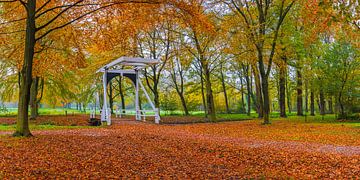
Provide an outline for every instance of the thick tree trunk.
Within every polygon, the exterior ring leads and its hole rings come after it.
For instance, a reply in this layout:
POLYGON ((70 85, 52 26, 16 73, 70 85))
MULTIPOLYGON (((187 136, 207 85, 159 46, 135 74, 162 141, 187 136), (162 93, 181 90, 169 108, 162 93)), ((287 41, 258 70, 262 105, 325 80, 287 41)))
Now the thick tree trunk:
POLYGON ((30 119, 32 120, 36 119, 38 110, 37 111, 38 107, 37 98, 39 83, 39 77, 35 77, 34 79, 33 77, 30 93, 30 106, 31 110, 30 115, 30 119))
POLYGON ((297 70, 297 115, 299 116, 303 116, 303 107, 302 90, 302 77, 301 70, 297 70))
POLYGON ((204 72, 205 80, 206 92, 207 110, 208 117, 211 122, 212 122, 216 121, 216 117, 215 106, 213 96, 212 88, 211 86, 210 71, 207 65, 203 63, 204 72))
POLYGON ((287 117, 286 114, 286 93, 286 67, 280 67, 279 74, 279 103, 280 113, 280 117, 286 118, 287 117))
POLYGON ((25 39, 24 60, 20 74, 20 83, 19 96, 18 111, 16 131, 13 135, 16 136, 32 136, 32 135, 29 129, 28 116, 28 110, 30 98, 30 91, 32 80, 32 66, 34 54, 35 42, 35 35, 36 29, 35 22, 36 0, 28 0, 27 5, 26 33, 25 39))
POLYGON ((313 90, 311 90, 310 95, 310 114, 311 116, 315 116, 315 99, 313 90))
POLYGON ((263 102, 262 89, 261 85, 258 71, 256 67, 255 66, 252 68, 253 72, 255 81, 256 99, 256 105, 258 116, 258 118, 263 118, 263 102))

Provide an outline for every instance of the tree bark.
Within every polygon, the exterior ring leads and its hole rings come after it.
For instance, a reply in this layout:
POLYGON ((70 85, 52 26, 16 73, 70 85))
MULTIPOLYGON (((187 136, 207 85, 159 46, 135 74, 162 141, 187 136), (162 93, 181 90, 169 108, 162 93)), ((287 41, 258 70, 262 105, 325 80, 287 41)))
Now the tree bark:
POLYGON ((253 65, 252 69, 255 81, 256 98, 256 105, 258 116, 258 118, 263 118, 263 102, 262 93, 262 89, 261 85, 258 71, 256 67, 254 66, 253 65))
POLYGON ((171 78, 173 81, 175 88, 176 91, 180 99, 185 115, 188 116, 189 114, 189 113, 185 99, 184 94, 184 83, 183 68, 180 64, 180 60, 176 60, 176 68, 173 61, 172 63, 170 60, 170 64, 172 65, 171 78), (176 71, 178 71, 180 80, 180 85, 179 82, 177 80, 177 78, 176 71))
POLYGON ((302 76, 301 71, 299 68, 297 71, 297 115, 299 116, 303 116, 303 107, 302 90, 302 76))
POLYGON ((36 28, 35 23, 36 4, 36 0, 28 0, 27 5, 26 31, 25 40, 24 60, 20 74, 20 80, 19 99, 18 110, 17 123, 16 130, 13 136, 25 136, 27 137, 32 135, 29 129, 28 116, 28 110, 30 98, 30 91, 32 80, 32 66, 34 54, 35 42, 36 42, 35 37, 36 28))
POLYGON ((285 95, 286 87, 286 67, 280 67, 279 74, 279 103, 280 113, 280 117, 286 118, 286 97, 285 99, 286 93, 285 95))
POLYGON ((225 102, 226 110, 227 113, 231 113, 229 107, 228 99, 227 94, 225 82, 223 71, 223 67, 222 63, 220 69, 221 81, 223 90, 225 102))
POLYGON ((246 112, 244 94, 244 90, 243 92, 244 88, 243 77, 240 77, 240 83, 241 87, 240 85, 241 93, 241 106, 240 113, 242 113, 246 112))
POLYGON ((204 84, 203 71, 201 67, 200 68, 200 76, 201 90, 202 100, 204 109, 205 117, 207 118, 208 115, 207 110, 206 100, 205 95, 204 88, 204 84))
POLYGON ((208 65, 203 62, 202 62, 204 70, 205 81, 206 93, 207 111, 208 117, 211 122, 212 122, 216 121, 216 117, 215 106, 213 96, 211 81, 210 75, 210 71, 208 67, 208 65))
POLYGON ((112 115, 114 113, 113 109, 115 109, 113 107, 114 103, 114 99, 113 90, 112 81, 110 81, 109 84, 109 91, 108 95, 109 99, 109 103, 111 112, 112 115))
POLYGON ((320 92, 319 107, 320 111, 320 115, 325 115, 325 100, 323 91, 321 88, 320 92))
POLYGON ((305 113, 308 113, 308 95, 309 97, 308 92, 308 83, 306 80, 305 85, 305 113))
POLYGON ((30 106, 31 110, 30 115, 30 119, 32 120, 36 119, 38 110, 37 111, 38 107, 37 98, 39 82, 39 77, 35 77, 34 79, 33 77, 30 93, 30 106))
POLYGON ((249 65, 244 65, 243 68, 244 73, 246 82, 247 92, 247 115, 250 116, 251 114, 251 97, 252 91, 251 84, 249 76, 249 65))
POLYGON ((334 97, 330 96, 328 101, 328 105, 329 113, 332 114, 334 113, 333 108, 333 98, 334 97))
POLYGON ((119 88, 119 92, 121 100, 121 105, 122 113, 125 113, 125 97, 124 95, 122 81, 123 81, 122 76, 119 76, 119 80, 118 82, 119 88))
POLYGON ((310 95, 310 111, 311 115, 310 113, 311 116, 315 116, 315 103, 314 94, 313 90, 311 90, 310 95))
POLYGON ((291 96, 291 92, 288 81, 288 74, 286 74, 286 89, 287 101, 288 111, 290 115, 292 112, 291 96))

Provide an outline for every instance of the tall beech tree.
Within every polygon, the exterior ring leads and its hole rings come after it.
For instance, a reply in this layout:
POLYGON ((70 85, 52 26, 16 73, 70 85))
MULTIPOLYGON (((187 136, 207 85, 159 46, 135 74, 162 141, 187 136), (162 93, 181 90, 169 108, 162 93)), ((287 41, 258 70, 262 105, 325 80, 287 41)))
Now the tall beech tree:
POLYGON ((257 0, 253 3, 246 0, 232 0, 228 1, 224 1, 234 13, 236 13, 241 19, 240 23, 245 25, 248 37, 255 47, 257 54, 257 63, 261 79, 261 85, 263 104, 264 124, 269 124, 270 122, 269 116, 270 112, 269 85, 268 81, 272 66, 281 27, 287 15, 295 3, 295 0, 280 0, 274 1, 264 0, 257 0), (270 50, 266 49, 270 46, 270 50))

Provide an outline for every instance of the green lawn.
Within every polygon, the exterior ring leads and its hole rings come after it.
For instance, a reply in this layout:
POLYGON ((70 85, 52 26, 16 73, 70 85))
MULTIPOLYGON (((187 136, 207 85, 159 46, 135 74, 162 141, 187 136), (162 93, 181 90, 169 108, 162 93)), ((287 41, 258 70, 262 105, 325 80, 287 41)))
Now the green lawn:
MULTIPOLYGON (((68 129, 72 129, 89 128, 97 128, 94 126, 66 126, 48 125, 38 125, 30 124, 30 130, 53 130, 68 129)), ((16 127, 16 125, 12 125, 0 124, 0 131, 15 131, 16 127)))

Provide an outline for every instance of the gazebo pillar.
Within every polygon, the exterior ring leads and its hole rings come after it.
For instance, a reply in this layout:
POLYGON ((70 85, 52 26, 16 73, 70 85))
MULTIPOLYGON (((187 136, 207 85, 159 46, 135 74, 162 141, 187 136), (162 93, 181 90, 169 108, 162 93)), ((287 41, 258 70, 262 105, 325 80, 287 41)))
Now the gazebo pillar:
POLYGON ((107 105, 107 74, 108 70, 109 69, 105 68, 105 72, 103 74, 103 106, 101 116, 101 121, 103 122, 107 122, 108 125, 111 125, 111 122, 109 117, 109 113, 107 105))
POLYGON ((135 102, 136 120, 141 120, 140 104, 139 97, 139 73, 137 69, 135 68, 136 79, 135 88, 135 102))

